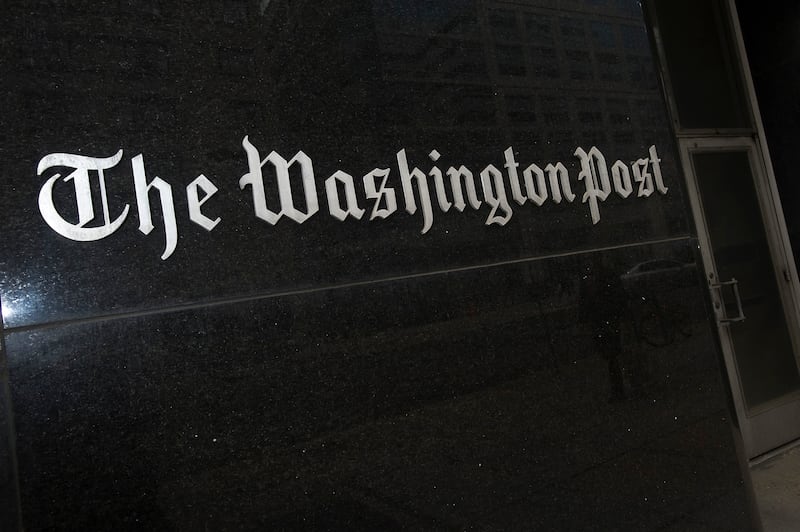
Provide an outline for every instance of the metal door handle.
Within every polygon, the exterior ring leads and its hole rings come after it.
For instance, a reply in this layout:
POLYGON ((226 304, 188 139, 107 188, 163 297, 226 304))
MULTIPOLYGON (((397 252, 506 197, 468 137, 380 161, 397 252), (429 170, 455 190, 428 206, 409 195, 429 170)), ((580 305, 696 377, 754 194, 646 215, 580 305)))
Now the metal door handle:
POLYGON ((745 317, 743 311, 741 299, 738 287, 738 282, 734 277, 731 280, 718 283, 709 283, 710 287, 713 289, 719 290, 719 299, 721 303, 725 317, 717 320, 719 324, 727 324, 744 321, 745 317), (726 308, 722 288, 726 286, 731 286, 736 301, 738 312, 735 317, 727 317, 726 308))

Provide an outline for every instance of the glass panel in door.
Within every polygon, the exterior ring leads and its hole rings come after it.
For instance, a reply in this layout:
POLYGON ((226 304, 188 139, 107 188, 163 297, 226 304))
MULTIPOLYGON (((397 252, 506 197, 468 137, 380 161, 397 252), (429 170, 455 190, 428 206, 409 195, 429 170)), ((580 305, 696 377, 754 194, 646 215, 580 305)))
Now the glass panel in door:
MULTIPOLYGON (((691 157, 701 197, 702 207, 716 269, 717 280, 737 279, 745 321, 727 323, 743 397, 748 416, 758 414, 800 390, 800 377, 785 316, 765 228, 761 215, 748 150, 742 149, 710 152, 694 152, 691 157)), ((722 296, 729 305, 732 292, 727 290, 722 296)))

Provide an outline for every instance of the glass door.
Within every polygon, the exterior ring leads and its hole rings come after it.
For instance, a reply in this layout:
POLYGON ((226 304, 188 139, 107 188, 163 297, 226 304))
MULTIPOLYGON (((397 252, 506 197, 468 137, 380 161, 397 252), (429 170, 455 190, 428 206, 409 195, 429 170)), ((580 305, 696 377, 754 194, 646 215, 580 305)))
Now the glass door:
POLYGON ((784 245, 777 213, 763 172, 758 163, 761 159, 752 140, 745 138, 681 139, 682 154, 709 288, 747 455, 752 458, 800 437, 800 376, 796 355, 800 341, 798 337, 798 315, 792 282, 794 271, 789 265, 790 257, 784 245))

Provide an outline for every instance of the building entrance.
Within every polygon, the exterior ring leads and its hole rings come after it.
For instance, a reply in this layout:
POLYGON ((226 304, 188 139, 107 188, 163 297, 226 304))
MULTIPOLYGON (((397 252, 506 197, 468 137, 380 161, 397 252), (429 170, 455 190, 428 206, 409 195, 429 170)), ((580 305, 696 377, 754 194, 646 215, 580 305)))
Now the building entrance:
POLYGON ((775 210, 771 203, 758 149, 751 138, 706 139, 681 140, 681 148, 705 271, 722 347, 747 454, 751 458, 800 437, 800 375, 796 361, 798 318, 793 293, 789 257, 783 252, 782 237, 775 210))
POLYGON ((797 286, 798 279, 772 171, 740 33, 735 6, 732 0, 654 0, 646 4, 660 63, 697 230, 699 244, 723 354, 747 457, 753 458, 800 437, 800 374, 797 361, 800 350, 800 309, 797 286))

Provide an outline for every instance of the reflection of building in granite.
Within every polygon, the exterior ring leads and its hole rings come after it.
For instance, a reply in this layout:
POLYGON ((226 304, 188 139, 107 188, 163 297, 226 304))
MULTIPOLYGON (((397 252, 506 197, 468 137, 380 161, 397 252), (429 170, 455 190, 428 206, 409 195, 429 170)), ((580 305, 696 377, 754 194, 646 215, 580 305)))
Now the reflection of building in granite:
POLYGON ((408 85, 408 92, 424 104, 414 108, 430 110, 408 117, 445 132, 463 132, 471 127, 482 132, 488 128, 509 131, 508 140, 565 142, 570 146, 577 139, 586 142, 628 145, 635 141, 643 145, 653 140, 639 137, 637 126, 658 120, 661 106, 645 29, 636 13, 626 9, 613 10, 613 5, 570 10, 569 16, 560 11, 517 3, 491 2, 471 12, 467 9, 456 14, 446 13, 421 3, 405 12, 406 20, 398 20, 398 13, 385 14, 376 6, 376 20, 386 76, 394 83, 408 85), (440 120, 450 109, 461 109, 463 114, 452 114, 450 122, 440 120), (571 123, 585 123, 585 131, 567 129, 571 123))
MULTIPOLYGON (((406 109, 404 120, 426 132, 428 145, 440 150, 446 145, 469 166, 471 160, 477 172, 486 164, 495 160, 504 147, 512 145, 523 162, 573 162, 570 171, 574 180, 577 173, 573 152, 574 148, 596 146, 607 156, 609 166, 618 158, 640 158, 651 144, 666 145, 662 103, 652 63, 646 31, 635 3, 602 1, 588 3, 570 2, 556 10, 523 2, 492 1, 465 5, 463 10, 449 11, 418 1, 402 12, 383 10, 381 1, 374 5, 385 79, 391 84, 405 87, 395 93, 406 95, 404 102, 391 102, 406 109)), ((643 224, 665 233, 663 214, 655 204, 649 214, 636 205, 618 202, 612 215, 591 230, 612 233, 638 233, 643 224)), ((537 223, 560 224, 557 215, 537 223)), ((582 209, 576 204, 562 209, 582 209)), ((668 170, 677 176, 675 167, 668 170)))

